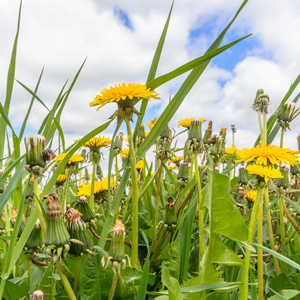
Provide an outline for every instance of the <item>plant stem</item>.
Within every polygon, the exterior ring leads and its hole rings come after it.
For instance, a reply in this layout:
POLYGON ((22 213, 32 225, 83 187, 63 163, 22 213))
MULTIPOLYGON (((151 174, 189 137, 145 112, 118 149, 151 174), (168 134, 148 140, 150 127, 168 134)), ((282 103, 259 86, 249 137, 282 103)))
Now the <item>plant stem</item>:
POLYGON ((37 197, 39 197, 40 193, 38 181, 38 177, 34 176, 34 186, 35 202, 37 210, 38 215, 40 222, 43 234, 44 235, 45 235, 46 229, 46 223, 43 215, 42 210, 41 208, 37 197))
POLYGON ((96 163, 93 159, 92 163, 93 165, 92 173, 91 190, 89 201, 91 208, 94 209, 94 191, 95 179, 96 167, 96 163))
POLYGON ((77 258, 76 261, 75 273, 75 277, 73 287, 73 291, 75 295, 76 297, 77 295, 78 288, 79 286, 79 280, 81 268, 81 262, 82 262, 81 258, 77 258))
POLYGON ((204 252, 204 218, 203 211, 201 208, 202 197, 201 190, 201 184, 200 180, 198 162, 198 158, 197 153, 193 153, 193 158, 195 169, 195 176, 197 188, 198 205, 197 209, 198 211, 199 239, 199 273, 200 271, 200 263, 202 259, 204 252))
POLYGON ((108 300, 112 300, 114 295, 117 283, 118 277, 117 273, 115 273, 113 279, 110 292, 109 295, 108 300))
POLYGON ((66 175, 66 181, 64 182, 64 186, 63 193, 61 201, 62 202, 61 205, 61 211, 64 215, 66 213, 67 197, 68 192, 69 188, 70 169, 66 169, 65 171, 66 175))
POLYGON ((132 242, 131 263, 133 268, 137 268, 138 260, 138 191, 139 193, 138 186, 137 178, 136 163, 135 152, 134 148, 133 139, 132 133, 130 125, 130 121, 126 118, 125 119, 126 125, 129 144, 129 150, 131 169, 131 179, 132 185, 131 183, 132 193, 132 242))
POLYGON ((280 197, 278 201, 279 207, 280 226, 280 230, 281 242, 282 244, 286 245, 285 236, 285 230, 283 217, 283 213, 284 207, 283 209, 284 203, 283 197, 280 197))
MULTIPOLYGON (((269 237, 271 248, 273 251, 277 251, 275 249, 275 245, 273 232, 272 221, 270 211, 269 209, 266 215, 268 229, 269 237)), ((270 204, 269 199, 268 185, 267 187, 266 185, 264 193, 265 203, 266 210, 268 208, 270 204)), ((279 263, 277 257, 273 256, 274 265, 277 277, 278 275, 279 277, 280 271, 279 263)))
MULTIPOLYGON (((263 300, 264 298, 264 293, 263 274, 263 253, 262 249, 258 248, 257 250, 258 258, 257 265, 258 263, 258 300, 263 300)), ((263 201, 260 201, 258 216, 258 222, 257 237, 257 241, 259 245, 262 245, 263 239, 263 201)))
MULTIPOLYGON (((263 190, 261 187, 257 192, 255 200, 252 211, 249 228, 248 235, 248 242, 252 244, 254 236, 256 225, 258 213, 259 208, 262 196, 263 190)), ((242 300, 247 300, 248 294, 248 283, 249 273, 250 257, 251 251, 248 249, 246 249, 246 253, 244 261, 244 266, 242 272, 242 277, 241 282, 242 280, 243 284, 240 289, 239 298, 237 299, 242 300)))
POLYGON ((68 279, 65 274, 62 270, 60 263, 59 261, 56 265, 56 268, 58 273, 60 277, 65 290, 66 291, 68 296, 70 300, 77 300, 77 299, 68 280, 68 279))

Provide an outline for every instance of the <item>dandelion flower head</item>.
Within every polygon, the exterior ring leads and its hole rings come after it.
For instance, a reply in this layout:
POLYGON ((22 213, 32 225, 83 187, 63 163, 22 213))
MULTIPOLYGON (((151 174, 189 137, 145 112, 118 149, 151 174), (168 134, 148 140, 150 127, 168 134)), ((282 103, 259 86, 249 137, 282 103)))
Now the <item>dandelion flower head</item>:
MULTIPOLYGON (((82 156, 78 154, 73 154, 75 155, 72 155, 68 161, 67 165, 68 164, 76 164, 80 162, 84 162, 85 160, 82 156)), ((61 153, 60 155, 59 153, 55 159, 55 161, 60 162, 66 157, 67 153, 61 153)))
POLYGON ((283 178, 283 176, 280 170, 274 168, 269 166, 264 166, 256 164, 250 164, 252 165, 248 165, 245 169, 247 170, 249 174, 253 174, 263 178, 266 183, 271 178, 283 178))

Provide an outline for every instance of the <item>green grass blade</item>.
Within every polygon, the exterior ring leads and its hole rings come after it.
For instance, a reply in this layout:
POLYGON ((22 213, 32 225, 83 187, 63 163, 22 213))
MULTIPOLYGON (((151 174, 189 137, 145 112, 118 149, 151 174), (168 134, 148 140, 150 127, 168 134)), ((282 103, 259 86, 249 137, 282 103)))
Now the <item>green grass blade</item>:
MULTIPOLYGON (((18 18, 17 32, 16 33, 13 47, 11 56, 9 68, 7 77, 6 96, 4 104, 4 110, 7 116, 8 114, 9 116, 9 111, 11 100, 14 83, 15 77, 16 58, 17 52, 17 47, 19 34, 20 26, 21 15, 22 5, 22 1, 20 1, 20 4, 18 18)), ((3 157, 5 142, 5 133, 6 123, 4 120, 0 118, 0 155, 1 159, 3 157)), ((0 170, 2 167, 2 161, 0 161, 0 170)))
POLYGON ((292 260, 275 251, 272 250, 261 245, 257 244, 254 243, 254 245, 262 249, 266 252, 270 254, 271 254, 276 257, 280 260, 286 263, 292 267, 296 269, 300 270, 300 265, 292 260))
MULTIPOLYGON (((32 107, 34 102, 35 97, 33 95, 28 109, 25 117, 23 121, 19 136, 19 140, 22 140, 25 129, 27 122, 28 119, 31 112, 32 107)), ((43 68, 40 75, 34 91, 35 95, 37 93, 41 79, 43 74, 44 68, 43 68)))
POLYGON ((0 197, 0 211, 2 211, 6 203, 10 197, 13 191, 15 190, 16 186, 21 178, 24 168, 25 163, 25 159, 23 159, 16 171, 10 180, 6 188, 3 193, 0 197))
POLYGON ((148 253, 145 264, 144 265, 143 271, 140 283, 138 289, 137 296, 137 300, 142 300, 146 299, 146 295, 147 287, 149 272, 150 263, 149 254, 149 245, 148 240, 144 232, 142 232, 143 237, 147 246, 148 253))
POLYGON ((65 140, 64 136, 63 131, 58 120, 55 117, 53 120, 57 129, 59 134, 59 139, 60 137, 61 141, 63 152, 65 151, 65 140))
POLYGON ((233 46, 243 40, 252 35, 253 34, 250 34, 246 36, 226 45, 221 47, 191 61, 172 71, 166 74, 156 78, 148 83, 147 85, 150 89, 154 89, 171 80, 195 68, 200 65, 209 61, 216 56, 233 46))

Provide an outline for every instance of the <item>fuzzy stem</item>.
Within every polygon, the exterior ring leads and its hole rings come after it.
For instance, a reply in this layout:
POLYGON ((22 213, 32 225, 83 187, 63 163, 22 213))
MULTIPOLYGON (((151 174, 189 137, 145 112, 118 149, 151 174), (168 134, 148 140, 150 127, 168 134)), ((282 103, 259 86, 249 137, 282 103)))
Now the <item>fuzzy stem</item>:
MULTIPOLYGON (((264 294, 263 275, 263 253, 262 249, 258 248, 257 250, 258 258, 257 264, 258 266, 258 300, 263 300, 264 298, 264 294)), ((263 201, 261 201, 259 206, 258 219, 257 239, 258 244, 261 245, 262 245, 263 239, 263 201)))
POLYGON ((113 279, 110 292, 109 295, 109 296, 108 300, 112 300, 114 295, 117 283, 118 277, 117 273, 115 273, 113 279))
POLYGON ((46 231, 46 223, 43 215, 42 210, 41 208, 37 197, 39 197, 40 193, 38 181, 38 177, 35 176, 34 179, 34 186, 35 202, 37 210, 38 215, 40 222, 43 234, 44 235, 46 231))
MULTIPOLYGON (((252 244, 254 236, 256 225, 258 213, 259 208, 262 196, 263 189, 261 187, 257 192, 253 208, 249 226, 248 237, 248 242, 252 244)), ((242 280, 243 284, 240 289, 239 298, 237 299, 242 300, 247 300, 248 294, 248 283, 249 273, 250 257, 251 251, 248 249, 246 249, 246 253, 244 262, 244 266, 242 272, 242 277, 241 282, 242 280)))
POLYGON ((92 163, 93 165, 92 173, 91 190, 89 201, 89 203, 92 209, 94 209, 94 191, 95 179, 96 167, 96 163, 93 159, 92 163))
POLYGON ((126 117, 125 119, 129 144, 129 150, 131 169, 131 177, 132 185, 131 183, 132 193, 132 242, 131 263, 133 268, 137 268, 138 260, 138 194, 139 192, 138 187, 136 167, 136 162, 134 146, 133 141, 132 130, 131 132, 130 122, 126 117))
POLYGON ((56 268, 58 273, 60 277, 65 290, 66 291, 68 296, 70 300, 77 300, 77 299, 68 280, 68 279, 63 271, 61 267, 60 263, 59 261, 56 265, 56 268))
MULTIPOLYGON (((269 209, 266 215, 268 229, 269 237, 271 248, 274 252, 275 250, 275 245, 273 232, 272 221, 270 211, 269 209)), ((269 195, 268 188, 266 185, 264 193, 265 203, 266 210, 268 208, 270 204, 269 199, 269 195)), ((279 277, 280 271, 279 263, 277 257, 273 256, 274 265, 277 277, 278 275, 279 277)))
POLYGON ((193 154, 193 158, 195 169, 195 176, 197 188, 198 205, 197 208, 198 212, 199 228, 199 270, 200 273, 200 263, 202 259, 204 252, 204 218, 203 211, 201 208, 202 197, 201 190, 201 186, 199 172, 198 162, 198 158, 196 153, 193 154))

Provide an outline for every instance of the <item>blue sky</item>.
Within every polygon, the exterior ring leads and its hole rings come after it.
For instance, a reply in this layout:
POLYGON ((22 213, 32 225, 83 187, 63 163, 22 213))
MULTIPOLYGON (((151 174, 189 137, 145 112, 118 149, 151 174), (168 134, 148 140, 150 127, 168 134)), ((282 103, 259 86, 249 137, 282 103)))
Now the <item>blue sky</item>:
MULTIPOLYGON (((51 108, 63 84, 69 79, 68 87, 86 56, 86 62, 63 113, 61 124, 69 144, 106 121, 115 109, 114 105, 105 107, 97 112, 88 105, 96 94, 106 87, 123 82, 145 82, 157 44, 171 5, 171 1, 150 0, 138 2, 131 0, 125 2, 120 0, 104 1, 81 0, 51 1, 28 0, 23 2, 21 25, 17 57, 16 78, 33 90, 42 68, 45 68, 38 95, 51 108)), ((258 133, 257 116, 250 108, 257 89, 264 88, 271 99, 270 113, 274 112, 291 84, 299 74, 300 66, 300 43, 295 37, 299 35, 300 21, 297 17, 300 13, 300 1, 252 0, 246 5, 224 39, 223 44, 229 43, 248 34, 254 34, 250 37, 213 59, 174 117, 169 126, 177 129, 177 121, 186 117, 202 117, 213 122, 216 133, 223 127, 230 129, 232 122, 238 127, 237 140, 238 146, 252 146, 258 133)), ((157 74, 162 75, 203 54, 234 15, 242 1, 238 0, 217 0, 208 2, 193 0, 176 0, 174 6, 167 36, 157 74)), ((16 29, 19 1, 0 1, 0 42, 2 46, 0 52, 0 98, 2 103, 5 96, 5 86, 10 54, 16 29)), ((159 116, 168 103, 170 95, 174 95, 187 73, 157 89, 162 100, 151 101, 145 117, 145 122, 159 116)), ((29 94, 16 83, 14 91, 10 117, 16 129, 20 128, 31 98, 29 94)), ((33 133, 37 131, 46 112, 39 103, 35 103, 27 132, 33 133)), ((296 147, 295 137, 300 133, 300 122, 295 122, 292 126, 292 132, 287 132, 286 143, 293 148, 296 147)), ((113 124, 104 134, 111 135, 114 129, 113 124)), ((230 145, 230 134, 227 141, 230 145)))

